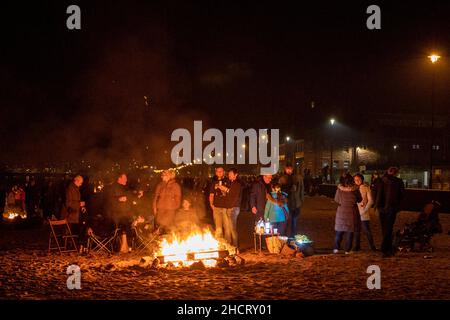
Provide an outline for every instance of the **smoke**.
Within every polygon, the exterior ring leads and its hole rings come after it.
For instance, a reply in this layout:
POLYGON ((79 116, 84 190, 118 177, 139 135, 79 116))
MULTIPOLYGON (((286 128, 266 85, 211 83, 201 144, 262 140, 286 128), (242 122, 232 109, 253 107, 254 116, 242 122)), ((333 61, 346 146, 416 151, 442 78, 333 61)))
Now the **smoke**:
MULTIPOLYGON (((100 169, 109 168, 115 163, 126 165, 132 160, 162 166, 170 166, 171 132, 177 128, 191 128, 194 120, 207 122, 208 117, 204 113, 194 111, 186 102, 185 96, 189 94, 189 87, 180 84, 179 79, 184 79, 189 83, 189 78, 175 61, 173 50, 166 28, 160 21, 129 23, 128 28, 114 28, 110 30, 96 30, 95 36, 87 37, 75 43, 89 51, 83 59, 79 59, 70 69, 76 73, 63 72, 65 82, 55 87, 34 85, 34 89, 27 89, 26 98, 32 100, 28 108, 12 110, 8 119, 9 126, 3 126, 3 131, 17 129, 15 134, 8 133, 11 139, 2 141, 4 148, 3 157, 6 161, 34 163, 60 162, 88 160, 100 169)), ((20 92, 11 96, 11 102, 16 102, 20 92)), ((22 88, 33 88, 33 85, 23 84, 22 88)))

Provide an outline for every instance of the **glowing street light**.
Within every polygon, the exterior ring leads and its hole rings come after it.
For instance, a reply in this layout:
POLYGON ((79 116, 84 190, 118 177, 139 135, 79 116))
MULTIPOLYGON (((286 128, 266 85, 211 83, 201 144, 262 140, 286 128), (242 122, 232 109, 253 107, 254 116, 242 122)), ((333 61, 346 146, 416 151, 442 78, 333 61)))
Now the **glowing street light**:
MULTIPOLYGON (((333 172, 334 163, 333 158, 333 147, 334 149, 333 142, 333 134, 331 131, 330 144, 330 179, 330 183, 334 183, 333 172)), ((334 118, 330 118, 329 122, 332 128, 334 125, 336 121, 334 118)))
POLYGON ((397 150, 398 146, 399 145, 394 145, 393 148, 395 150, 397 150))
MULTIPOLYGON (((434 128, 435 106, 435 78, 436 68, 432 68, 432 87, 431 108, 431 126, 430 157, 430 166, 429 171, 430 169, 429 182, 429 188, 432 189, 433 177, 433 149, 432 147, 434 143, 434 128)), ((441 57, 434 53, 429 56, 428 57, 433 65, 436 64, 441 57)))
POLYGON ((291 138, 289 137, 291 136, 287 136, 286 139, 287 142, 289 142, 291 138))
POLYGON ((439 55, 435 54, 432 54, 429 56, 428 57, 433 64, 437 62, 441 57, 439 55))

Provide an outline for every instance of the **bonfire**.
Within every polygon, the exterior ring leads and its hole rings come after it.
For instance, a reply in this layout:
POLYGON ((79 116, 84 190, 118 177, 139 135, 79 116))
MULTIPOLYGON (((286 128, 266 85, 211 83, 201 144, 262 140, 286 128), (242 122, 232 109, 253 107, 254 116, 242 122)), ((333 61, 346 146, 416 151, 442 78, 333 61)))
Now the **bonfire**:
POLYGON ((170 235, 163 238, 160 244, 157 256, 162 264, 172 264, 176 266, 190 266, 197 262, 201 261, 206 267, 215 267, 218 260, 229 255, 233 248, 228 245, 223 241, 217 240, 213 235, 210 230, 205 229, 203 230, 197 230, 186 235, 173 233, 170 235))

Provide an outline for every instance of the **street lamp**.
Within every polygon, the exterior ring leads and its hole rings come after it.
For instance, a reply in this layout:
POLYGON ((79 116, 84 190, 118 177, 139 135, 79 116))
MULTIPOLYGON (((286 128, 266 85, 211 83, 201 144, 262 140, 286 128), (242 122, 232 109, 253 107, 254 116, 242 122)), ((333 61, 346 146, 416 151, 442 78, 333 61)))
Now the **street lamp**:
MULTIPOLYGON (((331 133, 330 146, 330 183, 333 183, 333 169, 334 165, 333 160, 333 136, 331 133)), ((329 121, 329 122, 332 128, 333 127, 336 121, 334 118, 331 118, 329 121)))
POLYGON ((290 136, 287 136, 286 139, 287 142, 291 141, 290 140, 290 136))
POLYGON ((436 54, 433 54, 429 56, 428 57, 433 64, 437 62, 441 57, 440 56, 436 54))
MULTIPOLYGON (((434 124, 435 102, 435 74, 436 72, 434 67, 432 67, 432 83, 431 104, 431 129, 430 136, 431 134, 430 143, 430 168, 429 189, 432 189, 433 166, 433 156, 434 134, 434 124)), ((433 66, 434 65, 435 65, 441 57, 436 54, 432 54, 428 56, 433 66)))

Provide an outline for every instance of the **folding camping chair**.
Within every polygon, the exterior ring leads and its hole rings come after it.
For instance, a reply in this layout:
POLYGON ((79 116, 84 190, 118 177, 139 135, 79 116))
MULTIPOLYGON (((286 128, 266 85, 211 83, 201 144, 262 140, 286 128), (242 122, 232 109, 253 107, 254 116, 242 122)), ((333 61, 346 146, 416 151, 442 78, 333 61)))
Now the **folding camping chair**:
POLYGON ((143 232, 136 227, 132 228, 134 235, 134 236, 132 240, 132 245, 133 249, 137 252, 140 252, 151 249, 151 244, 156 240, 159 235, 159 229, 157 229, 152 233, 151 233, 149 237, 144 236, 143 232))
POLYGON ((117 239, 119 235, 119 230, 121 229, 116 228, 112 236, 108 237, 103 237, 103 238, 97 235, 93 234, 88 237, 87 247, 89 252, 92 253, 105 253, 111 255, 112 255, 113 251, 114 244, 117 239))
POLYGON ((72 235, 69 224, 66 219, 62 220, 54 220, 48 219, 50 228, 49 243, 48 250, 49 254, 52 250, 58 249, 60 253, 73 252, 77 252, 78 250, 77 245, 74 238, 78 238, 78 235, 72 235), (57 246, 52 247, 52 243, 53 239, 57 246), (72 245, 73 249, 68 249, 68 244, 72 245))

